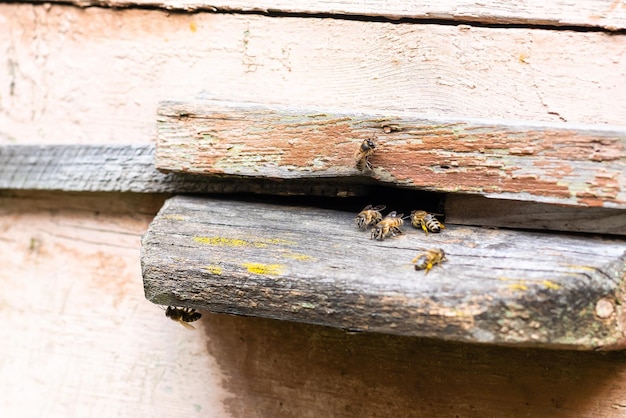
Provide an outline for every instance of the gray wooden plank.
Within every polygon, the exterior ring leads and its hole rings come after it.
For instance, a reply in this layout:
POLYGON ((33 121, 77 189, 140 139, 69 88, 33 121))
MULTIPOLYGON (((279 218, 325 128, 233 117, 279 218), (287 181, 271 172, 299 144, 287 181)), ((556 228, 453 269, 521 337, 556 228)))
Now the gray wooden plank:
POLYGON ((626 246, 623 240, 450 226, 441 234, 426 234, 407 226, 403 235, 379 241, 369 240, 369 233, 358 230, 354 223, 354 213, 300 207, 177 196, 168 200, 143 237, 141 261, 146 297, 156 304, 186 306, 217 312, 264 317, 358 330, 480 343, 588 350, 621 348, 625 344, 623 298, 626 246), (414 269, 411 261, 423 248, 444 248, 450 261, 426 274, 414 269))
POLYGON ((592 207, 583 209, 573 206, 555 205, 525 201, 494 199, 474 195, 454 194, 448 194, 445 199, 444 210, 446 223, 454 224, 525 229, 562 231, 626 235, 626 210, 616 209, 592 207))
POLYGON ((165 102, 160 105, 156 159, 157 168, 167 171, 195 173, 209 176, 238 175, 254 178, 308 179, 369 177, 381 183, 419 190, 476 194, 494 198, 594 207, 626 208, 626 129, 621 126, 534 123, 526 121, 493 121, 473 119, 445 119, 409 113, 347 113, 318 111, 288 107, 214 101, 191 101, 187 102, 165 102), (378 145, 370 160, 373 169, 362 171, 355 163, 355 152, 365 139, 373 139, 378 145))
POLYGON ((0 189, 27 190, 48 190, 89 192, 183 193, 187 192, 204 193, 261 193, 283 195, 346 196, 367 194, 368 190, 366 186, 338 181, 307 181, 303 182, 275 181, 264 179, 241 179, 231 176, 208 178, 187 173, 162 173, 155 168, 154 159, 155 149, 154 145, 0 145, 0 189))

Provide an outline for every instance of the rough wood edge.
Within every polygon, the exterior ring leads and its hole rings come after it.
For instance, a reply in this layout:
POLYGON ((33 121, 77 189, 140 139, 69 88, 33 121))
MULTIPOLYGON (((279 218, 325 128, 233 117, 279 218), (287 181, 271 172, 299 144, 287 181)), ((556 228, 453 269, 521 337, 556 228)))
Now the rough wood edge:
POLYGON ((405 235, 380 242, 371 240, 353 225, 353 215, 332 211, 224 201, 179 196, 168 200, 151 225, 143 240, 141 259, 146 297, 156 304, 193 307, 214 312, 263 317, 363 331, 415 336, 475 343, 585 350, 625 348, 623 301, 626 252, 622 241, 599 241, 590 238, 451 227, 445 233, 428 235, 407 228, 405 235), (410 259, 422 247, 445 247, 449 260, 443 268, 437 267, 428 275, 411 268, 410 259))
POLYGON ((459 4, 452 2, 403 1, 385 2, 385 9, 381 10, 380 4, 374 0, 356 2, 334 1, 309 1, 291 2, 274 0, 236 1, 223 2, 196 0, 55 0, 30 0, 31 3, 68 3, 83 7, 97 6, 102 7, 131 8, 135 7, 187 11, 201 11, 234 13, 241 12, 246 13, 253 12, 267 14, 294 14, 303 17, 307 15, 337 17, 368 16, 374 18, 385 18, 394 20, 411 19, 510 25, 538 25, 550 27, 594 27, 614 31, 626 29, 626 14, 620 4, 610 0, 590 0, 575 3, 562 1, 553 2, 548 5, 543 2, 529 0, 516 3, 514 8, 504 1, 494 1, 482 2, 479 6, 471 3, 459 4))
POLYGON ((500 198, 572 205, 626 208, 626 128, 620 126, 536 123, 525 121, 495 121, 491 120, 438 118, 399 112, 392 114, 339 112, 203 100, 185 102, 164 102, 160 104, 156 158, 157 168, 166 171, 211 175, 235 174, 256 178, 289 178, 360 177, 367 175, 382 183, 428 191, 471 193, 500 198), (379 146, 370 159, 374 170, 360 170, 355 163, 355 153, 364 139, 375 139, 379 146))
POLYGON ((486 198, 482 196, 458 194, 450 194, 446 195, 443 212, 445 213, 447 223, 465 225, 472 225, 486 227, 503 227, 517 229, 545 230, 608 234, 626 236, 626 210, 603 208, 580 208, 571 206, 555 205, 535 202, 486 198))
POLYGON ((343 196, 363 195, 368 193, 368 186, 361 184, 352 184, 340 181, 269 181, 265 179, 243 179, 231 176, 209 178, 185 173, 162 173, 155 168, 154 159, 155 149, 154 145, 0 145, 0 189, 25 190, 51 190, 81 192, 190 193, 255 193, 281 195, 343 196))

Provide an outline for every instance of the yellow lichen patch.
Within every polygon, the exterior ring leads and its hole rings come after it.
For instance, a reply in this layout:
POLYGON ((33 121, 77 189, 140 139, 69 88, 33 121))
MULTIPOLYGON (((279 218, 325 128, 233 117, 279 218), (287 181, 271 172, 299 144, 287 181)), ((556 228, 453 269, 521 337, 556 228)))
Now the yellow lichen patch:
POLYGON ((182 215, 173 214, 163 215, 163 219, 174 220, 178 221, 182 221, 186 219, 186 217, 182 215))
POLYGON ((314 259, 315 258, 311 256, 306 254, 298 253, 288 252, 284 254, 284 257, 292 259, 299 261, 310 261, 314 259))
POLYGON ((208 271, 209 273, 217 275, 221 275, 222 273, 222 269, 220 266, 214 265, 207 265, 209 266, 204 266, 204 269, 208 271))
POLYGON ((278 275, 282 274, 284 270, 284 266, 279 264, 273 264, 251 263, 243 263, 243 265, 250 273, 266 275, 278 275))
POLYGON ((512 284, 508 285, 508 288, 515 291, 524 291, 528 290, 528 287, 526 285, 518 283, 514 284, 512 284))
POLYGON ((294 241, 277 238, 272 238, 270 239, 263 239, 262 242, 265 243, 275 245, 294 245, 298 243, 294 241))
POLYGON ((197 26, 196 22, 192 22, 194 21, 190 22, 189 27, 191 31, 195 33, 197 30, 197 26))
POLYGON ((553 290, 559 290, 561 287, 562 286, 558 284, 548 280, 545 280, 541 282, 546 288, 553 290))
POLYGON ((254 242, 240 239, 221 237, 208 237, 196 236, 192 238, 196 242, 202 244, 220 246, 234 247, 253 246, 259 248, 266 247, 267 244, 259 242, 254 242))

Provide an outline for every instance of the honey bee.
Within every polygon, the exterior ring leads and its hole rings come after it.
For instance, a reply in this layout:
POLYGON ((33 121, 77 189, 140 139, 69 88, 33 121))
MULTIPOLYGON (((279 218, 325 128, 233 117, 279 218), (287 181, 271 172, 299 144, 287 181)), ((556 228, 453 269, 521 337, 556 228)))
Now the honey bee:
POLYGON ((356 216, 355 221, 358 227, 362 229, 366 228, 370 225, 376 224, 382 220, 382 216, 381 211, 385 209, 387 206, 381 205, 374 207, 370 204, 368 205, 356 216))
POLYGON ((411 224, 416 228, 422 228, 427 235, 429 231, 432 232, 439 233, 441 229, 445 229, 445 226, 436 219, 434 215, 421 210, 419 211, 412 211, 410 216, 411 220, 411 224))
POLYGON ((383 240, 386 236, 390 235, 394 236, 397 234, 403 234, 399 227, 403 225, 404 221, 402 218, 404 214, 397 215, 395 211, 393 211, 385 216, 382 220, 378 222, 372 230, 371 239, 383 240))
POLYGON ((447 260, 445 253, 443 249, 431 249, 423 252, 419 254, 412 260, 412 263, 415 263, 415 270, 426 270, 425 274, 427 274, 434 265, 440 264, 447 260))
POLYGON ((356 168, 361 171, 364 171, 365 169, 372 170, 372 166, 368 159, 374 152, 376 148, 375 142, 371 139, 365 139, 360 145, 355 155, 356 164, 356 168))
POLYGON ((194 309, 190 308, 183 308, 168 306, 165 312, 165 316, 181 324, 186 328, 191 329, 195 329, 195 327, 188 323, 196 321, 201 318, 202 315, 194 309))

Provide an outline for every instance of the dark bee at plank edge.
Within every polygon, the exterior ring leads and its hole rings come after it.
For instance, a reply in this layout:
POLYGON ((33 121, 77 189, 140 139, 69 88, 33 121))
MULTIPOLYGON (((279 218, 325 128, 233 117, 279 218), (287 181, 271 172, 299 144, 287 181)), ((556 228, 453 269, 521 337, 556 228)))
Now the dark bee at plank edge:
POLYGON ((196 321, 201 318, 202 314, 191 308, 182 308, 178 307, 168 306, 165 312, 165 316, 181 324, 186 328, 191 329, 195 329, 195 327, 189 323, 196 321))

